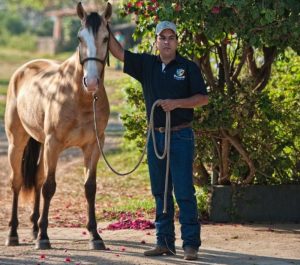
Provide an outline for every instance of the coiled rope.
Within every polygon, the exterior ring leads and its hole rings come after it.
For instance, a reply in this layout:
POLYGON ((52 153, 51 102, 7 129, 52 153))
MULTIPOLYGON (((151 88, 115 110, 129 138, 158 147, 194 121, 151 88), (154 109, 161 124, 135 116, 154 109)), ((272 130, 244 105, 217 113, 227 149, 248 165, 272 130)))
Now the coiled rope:
POLYGON ((146 143, 141 156, 136 164, 133 169, 127 172, 122 173, 115 170, 111 165, 107 159, 105 155, 99 138, 99 134, 97 126, 96 109, 96 101, 98 100, 98 96, 94 95, 93 106, 94 122, 94 126, 96 135, 96 139, 98 144, 99 149, 103 157, 106 164, 110 169, 114 173, 120 176, 125 176, 130 174, 134 172, 138 168, 142 161, 146 152, 147 146, 150 138, 150 134, 152 134, 153 143, 155 154, 158 159, 162 159, 166 158, 166 172, 165 179, 164 202, 164 206, 163 213, 166 214, 167 212, 167 198, 168 188, 169 176, 170 154, 170 150, 171 128, 171 124, 170 111, 166 112, 165 134, 164 141, 164 149, 162 154, 159 154, 157 149, 155 136, 154 117, 154 112, 156 107, 160 102, 160 100, 156 100, 152 106, 150 115, 150 119, 147 130, 147 134, 146 143))

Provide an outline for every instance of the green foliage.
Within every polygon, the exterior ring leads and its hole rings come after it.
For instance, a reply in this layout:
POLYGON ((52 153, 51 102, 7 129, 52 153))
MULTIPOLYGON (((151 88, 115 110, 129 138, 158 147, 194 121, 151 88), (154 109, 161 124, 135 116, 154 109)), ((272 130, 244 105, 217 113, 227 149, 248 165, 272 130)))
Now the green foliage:
POLYGON ((277 1, 267 0, 255 2, 249 0, 225 1, 214 0, 198 1, 187 1, 183 0, 173 1, 152 0, 144 1, 125 1, 123 15, 135 13, 136 17, 137 27, 136 36, 144 36, 148 31, 152 31, 159 20, 171 20, 177 23, 180 36, 184 41, 182 44, 183 48, 189 56, 196 54, 197 46, 193 38, 195 33, 202 31, 211 42, 219 42, 225 39, 229 41, 236 35, 245 40, 256 47, 269 46, 275 46, 283 49, 288 46, 293 47, 296 51, 300 52, 299 40, 300 34, 299 16, 300 4, 296 0, 282 1, 277 1))
POLYGON ((146 137, 145 134, 147 130, 146 115, 145 104, 143 100, 142 93, 142 89, 140 84, 136 81, 130 78, 127 83, 124 84, 124 90, 128 99, 126 99, 127 103, 126 109, 121 114, 121 118, 125 127, 130 129, 125 131, 125 138, 130 142, 134 142, 142 150, 145 145, 145 141, 146 137))
POLYGON ((28 32, 18 35, 11 35, 8 33, 4 31, 0 32, 0 46, 13 47, 14 49, 26 51, 34 51, 36 48, 36 43, 37 39, 36 36, 33 35, 28 32))
POLYGON ((54 22, 48 18, 45 18, 44 20, 31 30, 32 33, 37 35, 38 36, 52 36, 54 24, 54 22))
MULTIPOLYGON (((1 1, 0 20, 1 25, 0 34, 0 46, 7 46, 19 49, 32 51, 36 46, 34 42, 37 36, 52 36, 53 28, 54 24, 52 19, 46 16, 45 11, 62 9, 63 8, 71 8, 76 9, 77 1, 76 3, 72 0, 67 0, 63 1, 57 0, 13 0, 9 1, 1 1), (30 34, 32 38, 28 38, 30 34), (13 38, 13 41, 8 39, 13 38)), ((80 20, 76 17, 69 17, 67 16, 62 20, 63 24, 63 36, 64 38, 59 45, 58 49, 60 52, 74 50, 78 43, 77 40, 77 33, 80 26, 80 20)), ((105 2, 105 0, 96 2, 88 4, 94 4, 104 10, 105 2)), ((128 19, 121 18, 114 15, 114 19, 118 21, 128 21, 128 19)))
POLYGON ((196 191, 195 195, 197 200, 197 207, 199 212, 202 219, 208 215, 209 197, 209 192, 208 188, 204 186, 205 187, 196 187, 196 191))
POLYGON ((13 35, 20 35, 20 34, 25 32, 26 30, 25 24, 24 23, 21 17, 18 16, 14 14, 14 15, 7 16, 3 17, 6 19, 3 19, 3 24, 4 28, 6 28, 9 33, 13 35))
MULTIPOLYGON (((277 62, 274 66, 273 74, 271 78, 270 83, 263 92, 258 94, 249 89, 240 88, 239 92, 234 100, 212 92, 210 96, 210 105, 196 111, 195 128, 196 130, 208 132, 213 131, 216 125, 225 128, 229 128, 233 135, 239 135, 239 138, 243 139, 243 143, 251 158, 254 162, 257 170, 255 182, 261 184, 299 183, 300 177, 297 167, 299 163, 300 147, 299 148, 300 116, 299 93, 298 91, 300 83, 299 76, 299 67, 300 57, 291 51, 286 53, 284 59, 277 62)), ((215 165, 217 159, 215 155, 215 141, 210 134, 201 134, 197 138, 197 151, 206 150, 201 153, 202 160, 215 165)), ((232 175, 232 179, 237 180, 244 177, 248 174, 248 167, 235 150, 231 150, 230 158, 232 175)), ((244 88, 247 88, 246 83, 244 88)))
POLYGON ((66 51, 75 50, 78 44, 77 34, 79 29, 81 25, 81 23, 78 17, 68 17, 63 20, 63 34, 64 38, 61 42, 59 49, 61 51, 66 51))
POLYGON ((4 120, 5 106, 5 101, 4 100, 0 100, 0 121, 3 121, 4 120))
POLYGON ((36 47, 36 36, 32 35, 29 28, 26 28, 26 25, 22 16, 18 15, 14 13, 10 14, 9 12, 1 11, 0 14, 0 22, 2 26, 0 30, 0 46, 13 47, 14 49, 18 49, 26 51, 33 51, 36 47))

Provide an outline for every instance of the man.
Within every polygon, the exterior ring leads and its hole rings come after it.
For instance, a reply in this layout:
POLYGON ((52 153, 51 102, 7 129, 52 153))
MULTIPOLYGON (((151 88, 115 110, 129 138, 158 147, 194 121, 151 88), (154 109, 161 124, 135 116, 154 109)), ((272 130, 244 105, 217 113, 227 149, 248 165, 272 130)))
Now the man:
POLYGON ((146 54, 137 54, 125 51, 112 35, 109 46, 111 53, 117 58, 124 62, 124 72, 141 82, 146 106, 148 121, 153 103, 160 99, 159 105, 154 114, 154 122, 156 141, 160 154, 164 147, 165 126, 166 112, 171 111, 170 169, 167 202, 167 212, 163 214, 165 176, 166 172, 166 160, 161 160, 157 158, 154 151, 152 137, 149 141, 147 152, 152 194, 156 203, 156 218, 155 222, 156 228, 157 244, 155 248, 144 252, 146 256, 172 255, 176 254, 175 247, 174 216, 173 189, 180 212, 179 221, 181 225, 181 237, 183 241, 184 259, 189 260, 195 260, 201 243, 200 236, 200 223, 198 217, 197 206, 192 177, 192 169, 194 150, 194 137, 191 125, 193 118, 193 108, 208 104, 207 91, 201 74, 196 64, 180 56, 177 52, 178 43, 175 24, 168 21, 161 21, 156 28, 156 47, 159 52, 158 56, 146 54))

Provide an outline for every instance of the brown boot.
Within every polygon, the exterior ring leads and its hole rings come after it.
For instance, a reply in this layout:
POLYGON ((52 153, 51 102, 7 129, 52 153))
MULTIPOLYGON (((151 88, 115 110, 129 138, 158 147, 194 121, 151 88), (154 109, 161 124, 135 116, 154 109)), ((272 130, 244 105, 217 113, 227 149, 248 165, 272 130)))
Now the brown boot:
POLYGON ((184 259, 187 260, 196 260, 198 257, 198 250, 195 249, 191 247, 185 247, 184 250, 184 259))
POLYGON ((144 252, 144 255, 147 256, 160 256, 165 254, 166 255, 175 255, 176 253, 174 249, 170 250, 165 246, 157 246, 154 248, 144 252))

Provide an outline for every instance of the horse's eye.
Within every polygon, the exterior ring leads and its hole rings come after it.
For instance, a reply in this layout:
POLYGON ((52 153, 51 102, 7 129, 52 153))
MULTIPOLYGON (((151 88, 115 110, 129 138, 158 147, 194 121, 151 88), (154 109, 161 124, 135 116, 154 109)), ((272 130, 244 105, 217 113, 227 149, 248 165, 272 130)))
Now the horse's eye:
POLYGON ((106 37, 103 39, 103 43, 109 42, 108 41, 108 37, 106 37))
POLYGON ((77 36, 79 42, 81 42, 82 41, 80 36, 77 36))

